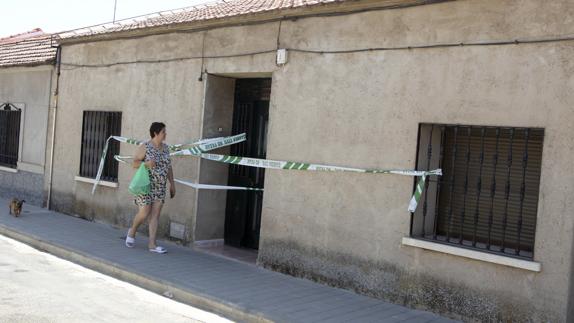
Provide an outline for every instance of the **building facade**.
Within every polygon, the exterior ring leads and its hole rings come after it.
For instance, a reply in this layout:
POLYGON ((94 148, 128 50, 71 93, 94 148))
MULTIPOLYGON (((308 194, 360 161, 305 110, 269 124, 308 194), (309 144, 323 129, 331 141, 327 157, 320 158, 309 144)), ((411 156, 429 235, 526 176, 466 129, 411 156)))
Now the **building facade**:
MULTIPOLYGON (((146 140, 151 121, 166 122, 169 144, 247 132, 248 141, 215 152, 251 157, 373 169, 443 169, 443 176, 430 176, 416 212, 406 210, 415 186, 412 176, 244 168, 191 157, 173 158, 175 177, 193 182, 265 188, 263 193, 198 190, 179 185, 176 199, 167 201, 160 222, 160 234, 187 243, 222 240, 231 245, 259 249, 258 265, 411 306, 424 308, 467 320, 515 322, 567 322, 574 319, 572 262, 574 254, 572 164, 574 146, 571 140, 574 97, 571 93, 574 44, 569 17, 574 16, 574 3, 558 0, 548 4, 537 1, 484 0, 478 1, 350 1, 287 6, 250 8, 238 2, 209 5, 133 23, 127 22, 60 35, 62 52, 51 203, 55 210, 127 227, 137 210, 127 188, 134 169, 107 161, 103 181, 93 196, 91 190, 103 142, 110 134, 146 140)), ((110 154, 131 155, 135 146, 114 143, 110 154)))
POLYGON ((43 205, 46 198, 45 193, 45 177, 48 176, 47 158, 49 154, 46 148, 48 144, 48 124, 53 96, 52 89, 53 82, 56 78, 54 66, 56 55, 56 44, 51 42, 51 36, 45 34, 40 30, 34 30, 30 32, 0 39, 0 196, 7 198, 18 198, 39 206, 43 205))

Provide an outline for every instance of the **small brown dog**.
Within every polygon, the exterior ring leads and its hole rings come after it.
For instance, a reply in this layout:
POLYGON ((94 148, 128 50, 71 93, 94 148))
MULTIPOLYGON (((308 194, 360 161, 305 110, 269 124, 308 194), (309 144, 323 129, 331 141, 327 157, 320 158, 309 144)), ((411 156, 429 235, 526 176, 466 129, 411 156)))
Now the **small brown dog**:
POLYGON ((13 217, 18 217, 20 214, 22 210, 22 206, 25 201, 26 200, 20 200, 16 198, 13 198, 9 204, 9 210, 10 208, 9 214, 11 214, 15 216, 13 217))

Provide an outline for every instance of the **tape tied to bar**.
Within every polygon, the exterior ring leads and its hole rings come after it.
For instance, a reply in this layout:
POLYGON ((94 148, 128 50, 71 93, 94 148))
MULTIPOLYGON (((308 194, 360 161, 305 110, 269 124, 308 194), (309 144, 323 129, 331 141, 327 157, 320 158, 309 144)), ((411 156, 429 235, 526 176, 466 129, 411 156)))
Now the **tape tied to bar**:
MULTIPOLYGON (((223 163, 270 169, 275 169, 309 171, 348 172, 352 172, 374 174, 390 174, 420 177, 416 184, 415 191, 409 203, 408 212, 414 212, 415 211, 423 193, 427 177, 432 175, 439 176, 443 175, 441 169, 430 170, 426 171, 412 170, 380 169, 367 169, 316 164, 300 162, 271 160, 237 156, 214 154, 206 153, 212 150, 223 147, 235 144, 246 140, 246 135, 244 133, 233 136, 204 139, 188 144, 169 145, 170 152, 170 156, 192 156, 223 163)), ((105 144, 92 193, 93 195, 100 179, 107 151, 109 140, 113 139, 124 143, 140 145, 145 142, 134 139, 117 136, 111 136, 105 144)), ((179 183, 199 189, 223 189, 230 186, 224 186, 192 183, 179 180, 175 180, 179 183)), ((115 159, 122 162, 130 157, 114 156, 115 159)), ((242 189, 251 190, 260 190, 262 189, 249 188, 245 187, 242 189)), ((232 189, 238 189, 237 186, 232 189)))

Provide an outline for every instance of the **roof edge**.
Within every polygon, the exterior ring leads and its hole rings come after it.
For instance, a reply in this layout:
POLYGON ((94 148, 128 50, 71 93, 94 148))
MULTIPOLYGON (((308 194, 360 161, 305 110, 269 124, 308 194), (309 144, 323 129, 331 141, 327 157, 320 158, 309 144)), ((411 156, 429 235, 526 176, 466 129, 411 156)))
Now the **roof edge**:
POLYGON ((80 36, 67 38, 58 38, 58 33, 51 34, 60 45, 69 45, 81 43, 137 38, 171 33, 184 32, 196 32, 213 29, 249 25, 261 24, 283 20, 293 20, 325 16, 339 16, 371 11, 401 9, 419 6, 458 1, 459 0, 386 0, 383 2, 380 0, 354 0, 348 1, 285 9, 278 9, 254 13, 241 14, 236 16, 179 23, 169 24, 161 26, 140 28, 131 30, 80 36))
POLYGON ((9 44, 22 41, 24 40, 36 38, 43 36, 47 36, 51 35, 49 33, 45 33, 41 28, 36 28, 29 31, 24 32, 4 37, 0 37, 0 44, 9 44))
POLYGON ((50 65, 54 66, 56 62, 56 58, 52 58, 43 61, 39 61, 27 63, 4 65, 0 65, 0 70, 8 68, 28 67, 33 67, 45 65, 47 66, 50 65))

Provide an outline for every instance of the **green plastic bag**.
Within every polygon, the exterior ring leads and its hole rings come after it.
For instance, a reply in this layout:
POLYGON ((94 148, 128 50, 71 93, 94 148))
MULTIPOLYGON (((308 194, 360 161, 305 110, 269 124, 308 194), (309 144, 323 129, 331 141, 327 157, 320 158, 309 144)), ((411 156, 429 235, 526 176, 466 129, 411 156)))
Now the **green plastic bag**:
POLYGON ((140 166, 136 172, 129 185, 129 190, 132 194, 137 195, 146 195, 150 193, 150 183, 149 174, 143 162, 142 162, 140 166))

